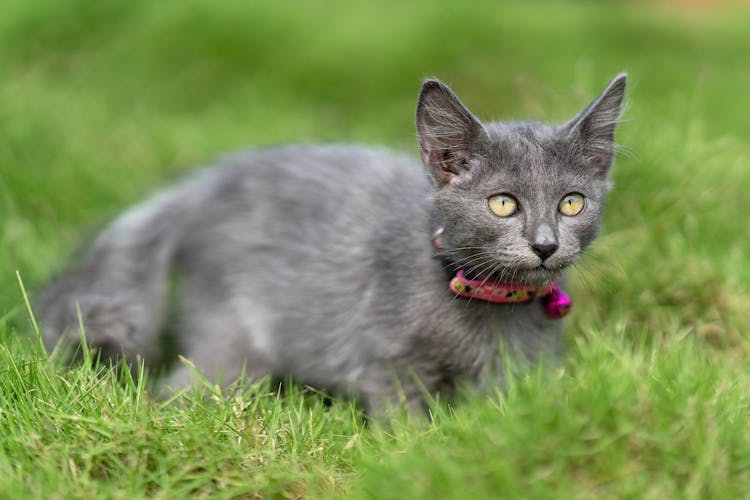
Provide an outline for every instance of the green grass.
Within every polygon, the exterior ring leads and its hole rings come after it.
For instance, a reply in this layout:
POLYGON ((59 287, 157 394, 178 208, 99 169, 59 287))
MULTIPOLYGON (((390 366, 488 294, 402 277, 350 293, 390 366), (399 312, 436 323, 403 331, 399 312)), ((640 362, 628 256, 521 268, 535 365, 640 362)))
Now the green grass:
POLYGON ((5 0, 0 18, 0 475, 0 497, 178 497, 187 495, 229 497, 557 497, 738 498, 750 496, 750 278, 747 194, 750 189, 747 48, 750 44, 750 10, 678 10, 618 2, 382 2, 377 5, 328 1, 283 6, 278 2, 23 0, 5 0), (18 269, 32 295, 79 244, 112 215, 185 171, 233 148, 295 141, 358 141, 416 152, 412 113, 420 78, 434 75, 446 80, 481 117, 566 121, 622 69, 630 72, 629 106, 617 140, 632 152, 618 158, 602 236, 572 278, 576 304, 567 326, 568 352, 561 367, 538 370, 514 382, 505 394, 471 395, 452 409, 436 408, 434 421, 399 421, 388 429, 366 424, 346 400, 330 403, 310 390, 293 387, 282 395, 263 385, 220 391, 209 384, 179 402, 165 404, 150 397, 143 378, 88 363, 66 369, 37 348, 16 275, 18 269))

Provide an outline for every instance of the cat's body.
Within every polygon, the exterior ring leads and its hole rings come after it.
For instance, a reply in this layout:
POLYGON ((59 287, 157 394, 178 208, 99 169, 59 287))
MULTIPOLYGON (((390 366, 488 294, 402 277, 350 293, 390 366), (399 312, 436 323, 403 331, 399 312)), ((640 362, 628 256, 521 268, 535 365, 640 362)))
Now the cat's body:
MULTIPOLYGON (((147 362, 163 356, 161 338, 168 310, 175 307, 177 350, 211 379, 233 380, 244 368, 250 377, 288 377, 331 392, 358 395, 373 412, 404 397, 409 405, 420 405, 422 392, 450 394, 461 380, 483 384, 499 376, 501 344, 529 359, 559 351, 562 322, 546 315, 538 299, 523 303, 497 304, 455 296, 447 284, 459 266, 476 275, 532 282, 551 280, 577 257, 596 234, 611 156, 611 136, 625 85, 622 75, 572 123, 558 127, 526 123, 479 125, 447 88, 432 80, 423 87, 417 116, 423 157, 433 182, 414 161, 387 151, 351 146, 290 146, 239 153, 226 158, 218 167, 202 171, 116 219, 94 242, 80 266, 50 285, 41 298, 44 339, 50 347, 60 338, 76 339, 76 303, 80 308, 89 341, 106 355, 143 356, 147 362), (599 154, 602 145, 610 149, 595 158, 587 155, 581 122, 592 116, 608 97, 605 130, 590 154, 599 154), (570 192, 585 194, 588 213, 561 221, 556 206, 570 192), (512 217, 498 217, 487 209, 487 199, 498 193, 512 193, 520 208, 512 217), (444 227, 439 249, 433 242, 433 232, 444 227)), ((190 371, 179 363, 163 383, 178 388, 190 383, 190 371)))

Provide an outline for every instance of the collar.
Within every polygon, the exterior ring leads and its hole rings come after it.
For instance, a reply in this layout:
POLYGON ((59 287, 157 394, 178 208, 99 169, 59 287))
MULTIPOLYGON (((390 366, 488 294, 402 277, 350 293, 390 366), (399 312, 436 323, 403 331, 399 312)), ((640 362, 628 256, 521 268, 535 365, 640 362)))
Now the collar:
MULTIPOLYGON (((562 290, 557 280, 539 286, 525 283, 495 280, 490 278, 473 280, 465 277, 463 269, 459 269, 449 283, 449 288, 455 295, 493 303, 525 303, 540 298, 546 313, 550 318, 558 319, 566 316, 572 305, 572 299, 562 290)), ((442 235, 444 228, 440 225, 433 234, 433 246, 437 249, 442 249, 442 235)))

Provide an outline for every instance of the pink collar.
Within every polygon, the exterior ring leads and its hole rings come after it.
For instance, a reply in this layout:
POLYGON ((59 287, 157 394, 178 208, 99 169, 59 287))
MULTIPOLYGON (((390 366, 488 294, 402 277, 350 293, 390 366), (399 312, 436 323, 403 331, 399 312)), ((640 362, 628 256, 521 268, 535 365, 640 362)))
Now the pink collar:
POLYGON ((542 299, 546 313, 549 317, 558 319, 564 317, 569 311, 572 304, 571 298, 563 292, 556 281, 540 286, 522 283, 503 282, 490 279, 472 280, 465 278, 463 269, 459 269, 455 276, 449 283, 450 290, 459 296, 495 303, 522 303, 531 301, 538 297, 542 299))
MULTIPOLYGON (((449 281, 449 289, 458 296, 495 303, 522 303, 529 302, 537 298, 541 298, 546 314, 551 318, 558 319, 566 316, 572 305, 572 300, 560 287, 556 280, 541 286, 523 283, 498 281, 489 278, 472 280, 465 277, 463 269, 459 269, 455 276, 449 281)), ((441 249, 443 228, 439 226, 433 237, 433 243, 436 248, 441 249)))

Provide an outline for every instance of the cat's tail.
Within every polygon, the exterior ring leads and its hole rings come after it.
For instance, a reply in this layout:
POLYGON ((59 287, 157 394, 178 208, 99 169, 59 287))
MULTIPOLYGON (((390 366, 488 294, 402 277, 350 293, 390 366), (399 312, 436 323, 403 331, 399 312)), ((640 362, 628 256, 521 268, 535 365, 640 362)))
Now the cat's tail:
POLYGON ((73 353, 81 338, 81 323, 89 346, 97 350, 103 359, 114 359, 123 354, 130 360, 135 360, 137 354, 147 361, 158 360, 162 355, 161 334, 168 301, 170 273, 185 216, 184 198, 178 189, 164 193, 126 212, 110 224, 95 240, 75 267, 52 282, 39 296, 36 309, 41 321, 42 338, 48 350, 52 350, 59 342, 66 346, 65 352, 73 353))

